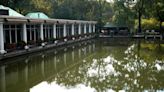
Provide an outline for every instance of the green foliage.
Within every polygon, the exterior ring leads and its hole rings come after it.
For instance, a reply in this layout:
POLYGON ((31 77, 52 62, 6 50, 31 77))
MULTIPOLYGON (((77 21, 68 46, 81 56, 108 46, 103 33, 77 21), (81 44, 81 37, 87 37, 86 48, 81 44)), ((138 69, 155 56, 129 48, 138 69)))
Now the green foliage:
MULTIPOLYGON (((158 20, 154 18, 149 18, 151 19, 142 19, 141 26, 142 24, 142 29, 143 31, 148 30, 153 30, 151 29, 158 30, 159 30, 159 21, 158 20)), ((138 20, 136 20, 135 23, 135 29, 137 29, 138 28, 137 23, 138 25, 138 20)))
POLYGON ((115 0, 114 4, 113 5, 114 15, 112 19, 112 20, 116 25, 120 26, 124 25, 122 26, 127 26, 131 28, 133 28, 134 24, 135 16, 136 16, 133 10, 132 11, 129 7, 125 7, 124 2, 125 4, 125 0, 115 0))
POLYGON ((108 22, 114 22, 114 24, 121 26, 127 26, 131 28, 135 27, 136 29, 139 24, 136 20, 139 19, 139 12, 141 13, 140 16, 142 22, 141 24, 143 28, 143 30, 150 29, 158 29, 159 26, 160 27, 160 23, 157 21, 163 22, 164 20, 164 0, 136 0, 135 4, 130 3, 134 1, 132 0, 114 0, 114 3, 110 3, 105 0, 20 0, 22 1, 14 0, 0 0, 0 4, 10 7, 21 13, 25 15, 26 14, 30 12, 40 11, 45 13, 49 16, 53 18, 66 19, 88 20, 93 20, 98 21, 99 26, 102 26, 108 22))
POLYGON ((86 20, 93 20, 98 21, 100 25, 103 24, 104 24, 108 21, 109 21, 112 16, 113 15, 112 10, 110 3, 106 2, 106 0, 93 0, 95 1, 91 0, 90 1, 88 0, 57 0, 54 2, 53 13, 54 13, 53 16, 54 18, 69 19, 86 20))
POLYGON ((29 3, 33 6, 33 10, 37 11, 41 11, 49 15, 53 14, 52 13, 52 4, 50 0, 30 0, 31 2, 29 3))

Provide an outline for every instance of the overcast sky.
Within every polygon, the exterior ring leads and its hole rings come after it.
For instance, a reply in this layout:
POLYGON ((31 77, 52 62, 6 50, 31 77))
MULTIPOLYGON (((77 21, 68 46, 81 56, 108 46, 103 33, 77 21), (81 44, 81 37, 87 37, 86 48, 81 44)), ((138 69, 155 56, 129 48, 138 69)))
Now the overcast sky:
POLYGON ((113 0, 106 0, 109 2, 113 2, 113 0))

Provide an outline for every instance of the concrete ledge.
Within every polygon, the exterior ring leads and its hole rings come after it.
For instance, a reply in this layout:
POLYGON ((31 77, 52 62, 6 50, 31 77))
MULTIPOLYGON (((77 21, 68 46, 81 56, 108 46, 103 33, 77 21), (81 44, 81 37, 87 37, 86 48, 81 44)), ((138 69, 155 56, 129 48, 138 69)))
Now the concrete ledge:
POLYGON ((8 58, 15 57, 23 55, 32 53, 42 51, 47 49, 51 49, 56 47, 56 48, 61 46, 65 47, 63 46, 67 45, 79 42, 88 40, 96 37, 94 35, 93 37, 85 38, 78 39, 72 40, 69 41, 69 39, 67 42, 63 42, 51 44, 48 44, 44 46, 40 46, 31 48, 24 50, 26 49, 22 50, 15 50, 15 51, 4 54, 0 54, 0 60, 7 59, 8 58))

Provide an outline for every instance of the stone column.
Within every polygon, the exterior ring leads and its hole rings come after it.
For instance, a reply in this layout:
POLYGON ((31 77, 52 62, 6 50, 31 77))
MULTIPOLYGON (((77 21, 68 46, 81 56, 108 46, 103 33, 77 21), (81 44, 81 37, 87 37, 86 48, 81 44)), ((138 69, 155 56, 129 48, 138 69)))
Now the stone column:
MULTIPOLYGON (((84 35, 86 35, 87 32, 87 24, 84 24, 84 35)), ((86 37, 86 36, 85 37, 86 37)))
MULTIPOLYGON (((27 43, 27 30, 25 22, 23 25, 23 41, 26 43, 27 43)), ((25 48, 26 49, 28 49, 28 46, 26 45, 25 48)))
POLYGON ((38 40, 37 39, 36 36, 37 32, 36 34, 37 30, 34 30, 34 41, 38 40))
POLYGON ((4 50, 4 34, 3 31, 4 33, 3 28, 3 24, 4 23, 0 22, 0 54, 3 54, 7 52, 4 50))
POLYGON ((12 39, 11 30, 10 28, 9 33, 10 45, 12 43, 12 39))
POLYGON ((93 32, 92 31, 92 27, 90 23, 89 25, 89 33, 93 32))
MULTIPOLYGON (((56 39, 57 38, 56 31, 56 24, 54 22, 53 27, 53 38, 56 39)), ((57 41, 54 42, 57 43, 57 41)))
MULTIPOLYGON (((30 28, 29 32, 30 30, 30 40, 32 40, 32 29, 30 28)), ((31 27, 31 26, 30 25, 30 27, 31 27)))
MULTIPOLYGON (((74 26, 76 25, 72 24, 72 36, 76 35, 75 34, 75 27, 74 26)), ((74 40, 76 38, 73 37, 72 39, 74 40)))
POLYGON ((93 33, 95 33, 96 32, 95 25, 94 23, 93 28, 93 33))
POLYGON ((50 30, 48 27, 47 33, 48 31, 47 35, 48 33, 47 38, 50 39, 50 33, 51 35, 50 30))
MULTIPOLYGON (((67 35, 66 24, 64 24, 63 35, 63 37, 66 37, 67 35)), ((67 41, 67 38, 65 38, 64 41, 67 41)))
POLYGON ((81 35, 81 24, 79 24, 78 31, 79 35, 81 35))
POLYGON ((17 33, 17 28, 15 28, 15 43, 19 42, 18 41, 17 37, 18 38, 17 36, 19 35, 17 35, 18 31, 17 33))
MULTIPOLYGON (((40 38, 43 42, 44 40, 44 36, 43 27, 43 23, 41 23, 40 26, 40 38)), ((45 43, 40 44, 43 46, 45 46, 45 43)))
POLYGON ((79 36, 80 34, 79 39, 81 39, 81 24, 79 22, 78 32, 79 36))
POLYGON ((53 38, 56 39, 56 24, 53 24, 53 38))

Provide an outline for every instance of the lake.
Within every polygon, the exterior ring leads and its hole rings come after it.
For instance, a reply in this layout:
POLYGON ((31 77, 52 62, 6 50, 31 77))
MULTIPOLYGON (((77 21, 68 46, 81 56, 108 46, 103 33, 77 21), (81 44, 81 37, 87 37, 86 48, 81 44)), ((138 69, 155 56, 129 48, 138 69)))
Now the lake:
POLYGON ((164 41, 154 40, 131 39, 119 38, 102 38, 100 39, 92 39, 92 40, 69 45, 65 45, 64 47, 60 47, 40 52, 13 58, 1 61, 0 70, 0 92, 164 92, 164 41))

